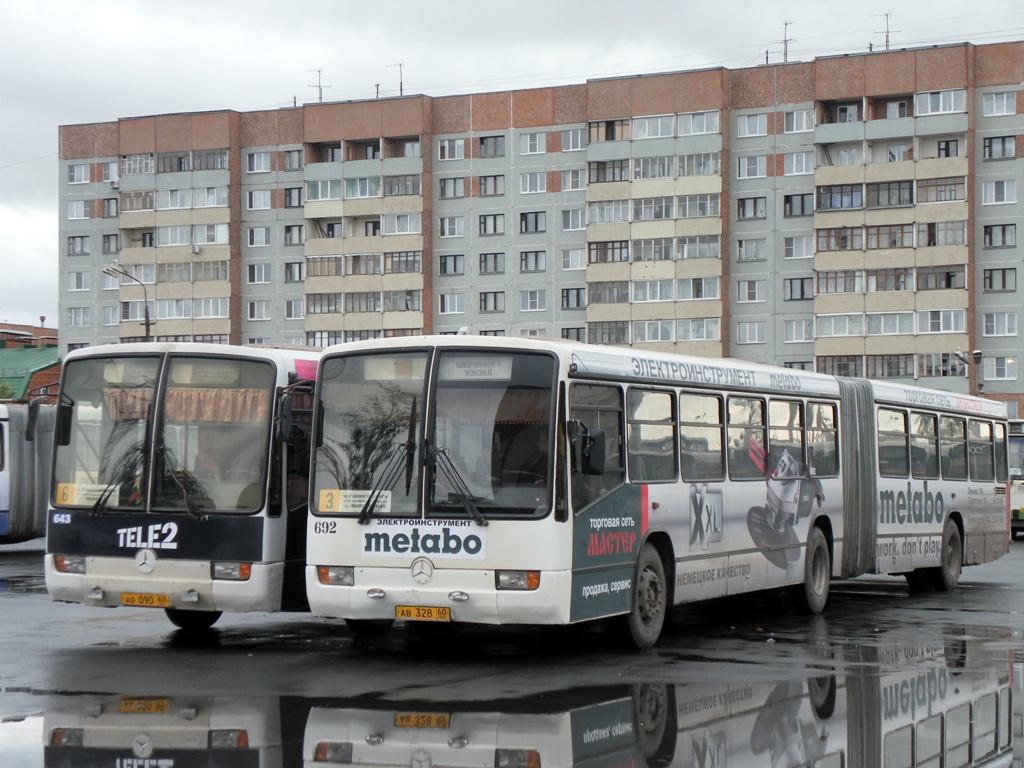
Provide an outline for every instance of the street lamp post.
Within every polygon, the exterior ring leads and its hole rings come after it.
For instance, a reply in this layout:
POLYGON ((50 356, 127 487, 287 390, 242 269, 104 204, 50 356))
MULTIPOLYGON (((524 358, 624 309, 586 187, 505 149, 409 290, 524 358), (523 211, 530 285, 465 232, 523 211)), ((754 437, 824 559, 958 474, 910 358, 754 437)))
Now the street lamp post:
POLYGON ((151 321, 148 304, 148 293, 145 283, 133 275, 116 264, 112 264, 102 269, 105 274, 116 277, 126 277, 142 286, 144 297, 144 315, 145 341, 151 341, 151 321))

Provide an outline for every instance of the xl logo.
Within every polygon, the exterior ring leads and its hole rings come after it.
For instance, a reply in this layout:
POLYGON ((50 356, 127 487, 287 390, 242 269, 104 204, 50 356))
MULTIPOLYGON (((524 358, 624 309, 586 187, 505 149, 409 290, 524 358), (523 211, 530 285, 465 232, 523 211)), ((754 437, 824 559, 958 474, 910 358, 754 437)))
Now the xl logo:
POLYGON ((723 505, 721 491, 708 491, 707 483, 699 486, 695 484, 690 486, 691 514, 691 529, 689 543, 690 549, 707 549, 709 543, 721 541, 722 537, 723 505))
POLYGON ((712 734, 706 730, 692 736, 693 765, 697 768, 726 768, 726 754, 725 733, 712 734))

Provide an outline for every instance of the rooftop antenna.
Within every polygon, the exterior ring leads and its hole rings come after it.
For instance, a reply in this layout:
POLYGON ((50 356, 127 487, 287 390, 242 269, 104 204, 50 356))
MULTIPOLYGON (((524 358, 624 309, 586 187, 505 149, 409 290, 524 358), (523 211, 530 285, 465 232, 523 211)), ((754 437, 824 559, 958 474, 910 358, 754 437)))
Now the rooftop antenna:
MULTIPOLYGON (((888 11, 883 14, 877 14, 874 16, 884 16, 886 21, 885 34, 885 50, 889 52, 890 46, 890 28, 889 23, 892 12, 888 11)), ((895 32, 899 32, 901 30, 891 30, 895 32)))
POLYGON ((308 72, 316 72, 318 81, 316 85, 310 85, 307 87, 317 88, 318 92, 318 102, 323 103, 323 89, 331 87, 330 85, 323 85, 322 80, 323 68, 316 68, 318 69, 306 70, 308 72))
POLYGON ((390 67, 398 67, 400 75, 400 84, 399 95, 402 96, 404 95, 403 89, 404 91, 404 61, 401 61, 396 64, 388 65, 390 67))
POLYGON ((777 41, 782 43, 784 47, 783 50, 783 62, 788 64, 788 43, 795 40, 788 37, 788 27, 796 22, 784 21, 784 37, 782 41, 777 41))

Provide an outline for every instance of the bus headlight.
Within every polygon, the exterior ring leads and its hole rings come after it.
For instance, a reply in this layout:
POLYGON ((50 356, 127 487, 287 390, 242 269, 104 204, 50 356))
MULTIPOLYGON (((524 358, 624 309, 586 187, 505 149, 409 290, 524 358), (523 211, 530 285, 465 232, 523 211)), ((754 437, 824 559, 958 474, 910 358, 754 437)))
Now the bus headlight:
POLYGON ((326 742, 319 742, 316 746, 314 753, 314 761, 332 763, 347 764, 352 762, 353 750, 353 745, 350 743, 326 742))
POLYGON ((540 571, 495 571, 496 590, 535 590, 539 587, 540 579, 540 571))
POLYGON ((539 752, 535 750, 521 749, 497 749, 495 752, 495 768, 541 768, 541 764, 539 752))
POLYGON ((336 586, 354 586, 354 568, 350 566, 317 566, 317 571, 318 579, 321 584, 336 586))
POLYGON ((56 728, 51 733, 50 742, 50 746, 55 747, 79 747, 83 746, 84 740, 84 729, 80 728, 56 728))
POLYGON ((86 558, 82 556, 54 555, 54 567, 58 572, 76 574, 84 574, 86 571, 86 558))
POLYGON ((251 577, 252 563, 219 562, 212 563, 212 579, 240 581, 246 581, 251 577))
POLYGON ((246 730, 224 729, 210 730, 208 738, 209 749, 243 749, 248 748, 248 735, 246 730))

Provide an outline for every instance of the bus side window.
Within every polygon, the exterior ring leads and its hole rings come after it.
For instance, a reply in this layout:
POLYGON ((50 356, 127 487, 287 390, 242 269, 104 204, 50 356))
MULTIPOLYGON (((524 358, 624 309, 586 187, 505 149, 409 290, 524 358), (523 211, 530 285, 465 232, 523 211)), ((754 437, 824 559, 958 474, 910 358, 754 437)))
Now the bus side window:
POLYGON ((835 404, 809 403, 807 407, 807 428, 808 460, 812 477, 825 477, 836 476, 839 470, 838 461, 838 438, 835 404))
POLYGON ((916 412, 911 412, 911 465, 912 473, 915 478, 935 479, 939 477, 939 464, 937 420, 935 415, 916 412))
POLYGON ((676 437, 673 395, 667 392, 647 391, 631 388, 627 397, 627 456, 630 480, 634 482, 660 482, 676 480, 676 437))
POLYGON ((995 460, 996 478, 997 482, 1004 483, 1009 480, 1008 471, 1008 460, 1006 428, 1004 424, 997 423, 994 425, 995 435, 995 460))
POLYGON ((728 445, 729 477, 733 480, 763 480, 767 478, 768 470, 766 440, 765 405, 764 400, 742 397, 730 397, 728 401, 728 445))
POLYGON ((971 480, 988 482, 994 480, 995 474, 991 423, 974 420, 969 420, 968 438, 970 474, 971 480))
POLYGON ((880 475, 886 477, 907 477, 909 473, 907 413, 902 411, 880 408, 877 413, 878 433, 878 458, 880 475))
POLYGON ((964 419, 948 416, 941 416, 939 421, 941 453, 940 461, 943 479, 963 480, 967 478, 967 458, 966 425, 964 419))
POLYGON ((803 404, 797 401, 772 400, 769 404, 769 472, 776 467, 784 453, 788 453, 791 458, 800 464, 804 464, 803 404))
POLYGON ((582 475, 579 465, 579 440, 573 453, 572 462, 572 488, 573 506, 577 510, 594 501, 622 483, 624 476, 622 459, 623 411, 622 390, 618 387, 606 385, 574 384, 570 389, 570 419, 577 420, 588 429, 602 429, 605 435, 605 470, 603 475, 582 475))
POLYGON ((683 481, 692 482, 725 479, 725 460, 723 448, 723 411, 721 398, 708 395, 692 394, 684 392, 679 395, 680 449, 682 475, 683 481))

